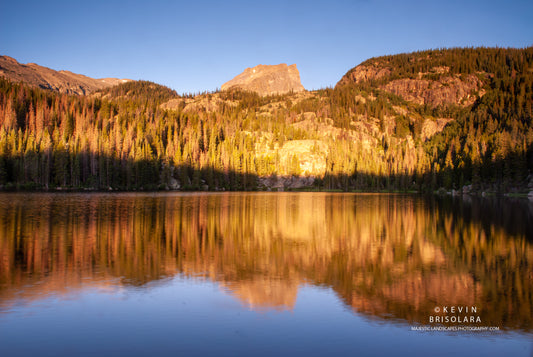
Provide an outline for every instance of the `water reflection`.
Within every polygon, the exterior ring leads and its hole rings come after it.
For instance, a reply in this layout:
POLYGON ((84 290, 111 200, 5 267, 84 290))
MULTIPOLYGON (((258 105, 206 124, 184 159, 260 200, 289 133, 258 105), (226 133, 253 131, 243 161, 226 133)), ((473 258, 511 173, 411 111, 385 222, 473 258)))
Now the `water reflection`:
POLYGON ((331 288, 356 313, 383 320, 425 324, 434 306, 477 306, 484 325, 531 332, 532 327, 533 283, 532 205, 527 202, 503 200, 474 200, 466 201, 394 195, 310 194, 236 194, 4 194, 0 196, 0 311, 8 311, 22 302, 41 298, 45 294, 60 294, 89 285, 102 289, 112 289, 125 284, 143 287, 146 283, 176 274, 215 281, 226 291, 252 309, 290 310, 294 307, 299 288, 303 283, 331 288))

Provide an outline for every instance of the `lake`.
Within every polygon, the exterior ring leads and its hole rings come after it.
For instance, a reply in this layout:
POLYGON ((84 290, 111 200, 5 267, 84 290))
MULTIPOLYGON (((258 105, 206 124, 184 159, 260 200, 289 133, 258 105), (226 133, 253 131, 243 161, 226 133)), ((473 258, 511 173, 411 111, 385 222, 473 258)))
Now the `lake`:
POLYGON ((5 356, 149 356, 396 355, 532 356, 533 352, 533 203, 517 199, 430 197, 411 195, 323 193, 28 193, 1 193, 0 198, 0 355, 5 356))

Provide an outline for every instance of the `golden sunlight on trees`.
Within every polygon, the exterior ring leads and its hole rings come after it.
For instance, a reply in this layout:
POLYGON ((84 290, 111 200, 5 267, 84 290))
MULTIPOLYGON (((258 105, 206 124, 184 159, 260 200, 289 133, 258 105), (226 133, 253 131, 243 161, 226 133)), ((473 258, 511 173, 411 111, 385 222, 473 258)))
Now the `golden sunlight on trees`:
POLYGON ((441 187, 459 190, 468 185, 474 190, 500 193, 528 190, 528 176, 533 170, 533 130, 531 125, 533 100, 533 49, 516 50, 478 48, 427 51, 372 59, 362 64, 383 69, 376 76, 365 81, 349 79, 357 77, 357 68, 347 73, 334 89, 266 96, 240 91, 209 93, 181 97, 166 87, 143 81, 124 83, 89 96, 59 94, 0 79, 0 186, 4 189, 113 189, 252 190, 309 186, 319 189, 352 190, 404 190, 427 191, 441 187))

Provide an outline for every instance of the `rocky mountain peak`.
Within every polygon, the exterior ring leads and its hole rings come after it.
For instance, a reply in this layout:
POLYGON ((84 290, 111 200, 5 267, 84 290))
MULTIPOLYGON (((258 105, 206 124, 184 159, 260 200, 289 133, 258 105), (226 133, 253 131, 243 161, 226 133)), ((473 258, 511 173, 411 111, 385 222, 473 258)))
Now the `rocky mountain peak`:
POLYGON ((252 68, 246 68, 245 71, 235 77, 231 80, 223 84, 221 90, 239 89, 256 92, 261 95, 281 94, 293 91, 294 92, 304 91, 305 89, 301 83, 299 72, 295 63, 289 66, 285 63, 276 65, 258 65, 252 68))

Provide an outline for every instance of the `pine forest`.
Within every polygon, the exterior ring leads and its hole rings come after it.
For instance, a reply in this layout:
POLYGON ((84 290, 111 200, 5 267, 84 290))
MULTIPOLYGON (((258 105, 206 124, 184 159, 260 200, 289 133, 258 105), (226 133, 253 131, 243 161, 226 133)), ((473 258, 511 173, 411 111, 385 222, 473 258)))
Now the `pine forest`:
POLYGON ((261 96, 252 92, 234 90, 179 95, 169 88, 146 81, 132 81, 87 95, 62 94, 0 78, 0 185, 1 189, 128 190, 262 190, 295 189, 360 191, 406 191, 429 192, 437 190, 503 193, 528 192, 533 181, 530 176, 533 171, 533 46, 525 49, 479 48, 442 49, 373 58, 350 70, 335 87, 306 92, 261 96))

